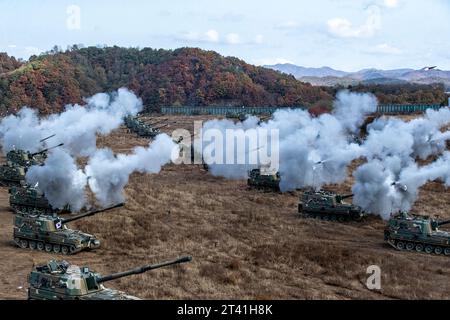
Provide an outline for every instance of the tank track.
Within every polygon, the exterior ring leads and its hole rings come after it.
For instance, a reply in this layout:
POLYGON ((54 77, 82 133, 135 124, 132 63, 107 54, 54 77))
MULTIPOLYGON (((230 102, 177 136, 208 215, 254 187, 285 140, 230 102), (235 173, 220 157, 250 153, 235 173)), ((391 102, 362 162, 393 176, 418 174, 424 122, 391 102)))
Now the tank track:
POLYGON ((428 244, 420 242, 404 241, 391 239, 387 239, 387 243, 397 250, 400 251, 409 251, 413 252, 413 251, 421 253, 440 255, 450 256, 450 247, 446 247, 435 245, 428 244))
POLYGON ((362 220, 360 219, 362 218, 353 216, 351 214, 347 215, 329 213, 307 212, 303 211, 303 208, 301 204, 299 204, 299 209, 298 209, 300 217, 302 218, 309 219, 317 219, 327 221, 338 222, 342 223, 346 222, 355 221, 357 222, 362 220))
POLYGON ((36 213, 36 209, 38 209, 38 212, 42 214, 52 214, 54 211, 50 209, 42 209, 31 207, 16 205, 12 205, 10 206, 13 212, 17 213, 21 212, 22 213, 36 213))
POLYGON ((13 240, 17 246, 23 249, 28 249, 40 251, 44 251, 48 253, 60 254, 65 255, 72 255, 77 253, 83 250, 83 248, 78 249, 72 245, 61 245, 57 244, 47 243, 43 241, 30 240, 25 238, 17 237, 13 240))
POLYGON ((0 187, 8 187, 8 188, 16 186, 20 186, 20 182, 11 181, 7 180, 0 180, 0 187))
POLYGON ((308 213, 302 212, 298 214, 300 215, 300 217, 307 219, 317 219, 326 221, 339 222, 344 223, 342 222, 359 221, 359 219, 355 219, 355 218, 351 216, 338 215, 334 214, 314 213, 308 213))
POLYGON ((248 181, 247 183, 248 187, 258 190, 267 191, 272 191, 279 192, 280 190, 280 188, 278 187, 273 187, 257 184, 251 183, 253 182, 248 181))

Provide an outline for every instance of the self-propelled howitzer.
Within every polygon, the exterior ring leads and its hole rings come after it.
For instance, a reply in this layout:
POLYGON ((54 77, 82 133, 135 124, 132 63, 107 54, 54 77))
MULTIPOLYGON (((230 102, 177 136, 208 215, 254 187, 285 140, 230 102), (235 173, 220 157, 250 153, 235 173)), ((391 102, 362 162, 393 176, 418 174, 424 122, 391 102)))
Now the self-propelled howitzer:
POLYGON ((361 207, 343 202, 343 200, 353 197, 353 195, 341 195, 331 192, 322 190, 317 191, 313 190, 305 191, 300 199, 298 206, 298 211, 301 216, 307 218, 317 218, 327 220, 343 222, 351 220, 358 221, 362 219, 366 214, 361 207))
POLYGON ((29 185, 23 182, 20 187, 16 186, 9 188, 9 201, 10 207, 13 212, 43 214, 50 214, 62 211, 61 210, 55 209, 51 206, 48 200, 43 193, 39 191, 36 187, 29 185))
POLYGON ((51 260, 46 264, 34 267, 28 278, 29 285, 28 294, 28 298, 34 300, 139 300, 139 298, 128 295, 120 291, 104 287, 103 283, 128 276, 142 273, 156 269, 182 263, 190 262, 192 258, 189 256, 166 262, 141 267, 127 271, 104 276, 92 271, 87 267, 80 267, 72 265, 65 261, 59 261, 51 260))
POLYGON ((43 165, 47 155, 47 152, 53 149, 60 147, 64 145, 62 142, 61 144, 39 151, 40 152, 31 153, 28 151, 17 149, 9 151, 6 156, 8 162, 12 163, 14 165, 21 166, 25 168, 25 170, 34 165, 43 165))
POLYGON ((125 204, 122 203, 111 207, 80 214, 66 218, 61 218, 55 215, 27 214, 16 214, 14 222, 14 241, 20 248, 24 249, 28 248, 35 250, 66 254, 74 254, 83 250, 99 248, 101 242, 94 236, 80 231, 67 228, 66 224, 70 222, 91 216, 123 206, 125 204))
POLYGON ((11 187, 12 186, 17 186, 21 184, 21 181, 25 181, 26 169, 25 167, 19 166, 14 164, 9 161, 7 163, 1 166, 0 167, 0 185, 5 186, 11 187))
POLYGON ((437 255, 443 254, 450 257, 450 233, 439 229, 439 227, 450 223, 450 221, 441 221, 425 216, 413 215, 405 212, 401 212, 392 216, 389 220, 384 232, 384 237, 386 242, 398 250, 402 250, 420 252, 424 252, 431 255, 433 253, 437 255))
POLYGON ((281 178, 279 172, 273 172, 267 171, 260 169, 254 169, 249 172, 249 176, 247 181, 247 185, 253 188, 272 191, 280 191, 280 184, 281 178))

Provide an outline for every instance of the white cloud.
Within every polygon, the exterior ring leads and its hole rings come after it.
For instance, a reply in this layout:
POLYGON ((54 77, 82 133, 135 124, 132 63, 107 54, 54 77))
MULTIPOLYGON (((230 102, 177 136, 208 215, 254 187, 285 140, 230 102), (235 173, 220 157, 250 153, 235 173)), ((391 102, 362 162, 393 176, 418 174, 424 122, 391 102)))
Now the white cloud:
POLYGON ((297 21, 289 20, 278 24, 278 25, 275 26, 276 29, 293 29, 299 27, 299 23, 297 21))
POLYGON ((207 40, 211 42, 218 42, 219 40, 219 34, 216 30, 212 29, 210 30, 208 30, 205 35, 206 35, 207 40))
POLYGON ((260 34, 259 34, 255 36, 254 42, 257 44, 262 44, 264 41, 264 36, 260 34))
POLYGON ((191 31, 183 34, 181 35, 181 39, 186 40, 202 42, 211 42, 215 43, 219 42, 220 38, 219 34, 216 30, 212 29, 211 29, 204 33, 200 33, 191 31))
POLYGON ((389 8, 393 8, 398 7, 399 3, 399 0, 384 0, 384 5, 389 8))
POLYGON ((287 59, 278 57, 279 58, 266 58, 258 59, 254 61, 254 64, 258 66, 270 65, 281 64, 294 64, 293 62, 287 59))
POLYGON ((34 55, 38 55, 42 53, 44 51, 36 47, 30 46, 26 46, 24 50, 24 55, 27 57, 34 55))
POLYGON ((372 53, 390 54, 397 55, 402 54, 402 50, 396 47, 390 45, 386 43, 385 43, 377 45, 373 48, 372 48, 367 52, 372 53))
POLYGON ((7 46, 9 47, 7 48, 17 48, 17 45, 11 44, 7 46))
POLYGON ((226 37, 226 42, 229 44, 234 44, 232 45, 239 44, 241 42, 239 34, 233 33, 228 33, 226 37))
POLYGON ((358 26, 354 26, 349 20, 339 17, 328 20, 328 29, 330 33, 336 36, 346 38, 359 38, 370 37, 374 35, 381 27, 381 19, 380 8, 377 6, 372 6, 367 9, 367 18, 363 25, 358 26))
POLYGON ((249 45, 262 44, 264 41, 264 37, 262 34, 258 34, 253 38, 243 39, 240 34, 236 33, 229 33, 225 35, 220 34, 217 30, 211 29, 206 32, 202 33, 191 31, 180 35, 175 37, 175 39, 180 40, 186 40, 194 42, 214 43, 222 45, 249 45))
POLYGON ((185 40, 191 40, 196 41, 200 39, 200 37, 198 33, 196 32, 191 31, 186 33, 185 33, 181 35, 181 38, 185 40))

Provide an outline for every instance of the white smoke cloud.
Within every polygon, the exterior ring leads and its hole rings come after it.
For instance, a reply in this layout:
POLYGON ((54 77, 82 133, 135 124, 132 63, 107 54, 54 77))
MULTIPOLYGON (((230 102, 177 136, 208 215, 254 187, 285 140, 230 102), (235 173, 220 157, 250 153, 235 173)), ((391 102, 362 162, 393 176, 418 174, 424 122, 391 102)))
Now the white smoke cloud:
POLYGON ((41 146, 40 140, 44 138, 43 133, 38 129, 39 125, 39 121, 37 111, 24 106, 16 115, 11 115, 3 118, 0 124, 0 140, 4 154, 14 149, 23 149, 32 152, 38 151, 41 146))
POLYGON ((368 163, 361 166, 355 171, 354 176, 356 181, 353 187, 354 199, 354 203, 361 206, 366 211, 372 213, 381 215, 383 219, 388 219, 392 213, 400 211, 409 211, 417 199, 420 187, 431 181, 440 180, 444 182, 445 186, 450 186, 450 152, 445 152, 439 159, 428 165, 420 166, 411 159, 408 164, 404 164, 404 160, 397 156, 389 157, 383 160, 374 159, 368 163))
POLYGON ((131 92, 125 88, 121 88, 117 92, 110 94, 101 93, 85 100, 87 106, 73 105, 67 105, 64 112, 51 115, 47 118, 39 119, 37 112, 28 108, 24 108, 16 115, 8 116, 0 122, 0 137, 4 154, 14 148, 35 152, 46 147, 39 141, 45 137, 56 134, 54 138, 46 141, 47 145, 55 145, 64 142, 64 148, 75 156, 87 156, 96 151, 96 134, 107 135, 123 123, 123 117, 128 114, 135 115, 142 110, 142 100, 138 98, 131 92))
POLYGON ((89 179, 88 183, 96 198, 103 206, 111 205, 124 201, 123 191, 129 180, 129 176, 134 172, 149 173, 159 173, 162 166, 170 162, 173 153, 178 147, 167 134, 159 134, 156 138, 149 146, 148 148, 136 147, 131 155, 121 154, 114 155, 110 149, 105 149, 97 150, 89 160, 87 165, 85 171, 89 179))
MULTIPOLYGON (((229 120, 217 120, 206 122, 203 127, 203 131, 207 132, 211 129, 216 129, 222 132, 226 129, 244 130, 246 132, 253 129, 260 130, 264 129, 268 131, 275 130, 279 133, 279 170, 281 178, 280 187, 282 191, 287 191, 305 187, 312 187, 319 188, 325 184, 342 182, 347 177, 347 167, 351 161, 362 155, 363 149, 357 144, 349 141, 349 136, 357 131, 364 121, 366 115, 376 111, 377 102, 374 96, 366 94, 351 93, 347 91, 339 92, 335 104, 335 111, 331 114, 324 114, 314 119, 307 111, 287 109, 275 112, 271 120, 258 124, 258 118, 251 117, 244 122, 235 124, 229 120)), ((219 165, 209 163, 210 170, 213 175, 222 176, 228 178, 247 178, 248 170, 256 166, 246 165, 219 165)), ((250 154, 255 151, 246 146, 245 153, 250 154)), ((230 148, 229 141, 222 147, 230 148)), ((264 147, 259 142, 256 148, 264 147)), ((203 156, 208 160, 208 154, 203 156)))
POLYGON ((391 155, 399 155, 408 162, 410 157, 414 158, 418 157, 424 160, 430 156, 442 153, 446 148, 446 140, 450 139, 450 134, 441 132, 442 127, 450 124, 450 108, 442 108, 437 111, 429 109, 424 116, 407 122, 397 118, 382 118, 378 119, 368 127, 368 137, 364 144, 364 148, 366 149, 365 156, 370 159, 374 157, 382 158, 391 155))
POLYGON ((355 204, 359 205, 369 212, 381 215, 384 219, 389 218, 390 214, 399 211, 409 211, 417 199, 419 188, 428 182, 441 179, 448 187, 450 171, 450 157, 446 149, 446 140, 450 139, 448 132, 441 132, 442 128, 450 123, 450 108, 443 108, 438 111, 428 110, 424 116, 408 122, 397 118, 393 119, 383 118, 379 119, 369 126, 368 136, 362 147, 368 163, 358 168, 354 174, 356 182, 353 188, 355 204), (419 158, 423 160, 443 153, 443 155, 437 160, 426 166, 419 166, 415 160, 419 158))
POLYGON ((50 153, 43 166, 33 166, 27 171, 26 178, 28 184, 33 185, 38 184, 38 189, 44 193, 52 207, 60 209, 69 204, 72 211, 78 211, 83 208, 86 202, 85 189, 87 182, 86 176, 81 169, 78 168, 73 158, 68 153, 63 150, 56 149, 50 153))
POLYGON ((44 147, 39 141, 43 138, 52 134, 57 135, 51 139, 51 144, 64 143, 64 147, 51 151, 43 166, 31 166, 26 175, 26 179, 29 184, 37 184, 54 208, 62 208, 69 203, 72 211, 78 211, 87 205, 86 186, 89 186, 99 203, 104 206, 115 204, 123 201, 123 190, 132 172, 151 173, 158 173, 163 165, 169 163, 173 154, 178 154, 178 146, 165 134, 158 135, 148 148, 136 147, 130 155, 121 154, 115 155, 108 149, 98 150, 96 144, 96 135, 107 135, 122 124, 125 115, 135 115, 142 110, 142 101, 131 92, 123 88, 112 94, 99 93, 85 100, 86 106, 68 105, 62 113, 52 115, 44 119, 39 119, 37 112, 28 108, 24 108, 16 115, 10 116, 2 120, 0 124, 0 134, 4 153, 14 148, 22 149, 34 152, 44 147), (77 167, 76 158, 81 156, 89 156, 88 164, 83 170, 77 167))

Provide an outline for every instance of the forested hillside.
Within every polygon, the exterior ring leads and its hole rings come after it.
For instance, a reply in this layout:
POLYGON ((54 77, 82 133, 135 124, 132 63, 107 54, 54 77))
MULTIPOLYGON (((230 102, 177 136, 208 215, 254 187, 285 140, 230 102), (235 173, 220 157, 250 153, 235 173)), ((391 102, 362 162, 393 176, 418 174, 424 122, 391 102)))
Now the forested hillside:
POLYGON ((142 49, 114 47, 102 48, 92 47, 80 49, 75 46, 64 52, 53 50, 43 55, 31 57, 27 62, 21 63, 2 53, 0 62, 0 112, 3 114, 16 111, 25 105, 38 108, 44 114, 59 111, 66 103, 81 103, 83 98, 99 92, 111 91, 123 86, 127 87, 136 92, 143 100, 148 111, 156 110, 163 105, 208 105, 285 106, 304 105, 308 106, 329 105, 333 98, 331 94, 324 90, 301 82, 292 77, 265 68, 253 66, 233 57, 224 57, 215 52, 191 48, 183 48, 175 50, 156 50, 149 48, 142 49))
POLYGON ((372 84, 352 86, 348 87, 350 90, 360 92, 370 92, 376 95, 380 104, 447 104, 447 95, 445 92, 445 86, 442 84, 421 84, 407 83, 405 84, 372 84))

